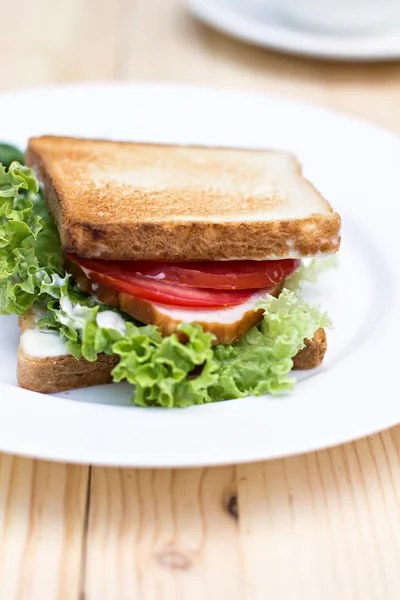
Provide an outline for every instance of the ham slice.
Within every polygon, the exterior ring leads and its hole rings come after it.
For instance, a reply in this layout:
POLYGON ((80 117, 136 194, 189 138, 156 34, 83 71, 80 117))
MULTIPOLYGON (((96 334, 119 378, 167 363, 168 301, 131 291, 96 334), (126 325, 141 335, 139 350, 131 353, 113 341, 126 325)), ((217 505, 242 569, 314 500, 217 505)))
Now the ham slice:
MULTIPOLYGON (((199 323, 204 330, 214 334, 215 338, 214 343, 230 344, 239 339, 254 325, 262 319, 263 309, 256 310, 256 306, 268 293, 279 294, 282 285, 272 287, 257 291, 245 302, 238 306, 214 309, 183 309, 179 307, 154 303, 124 294, 119 294, 119 305, 121 309, 140 321, 144 323, 157 325, 164 337, 177 331, 177 326, 181 323, 199 323)), ((186 336, 179 332, 179 337, 183 342, 186 336)))

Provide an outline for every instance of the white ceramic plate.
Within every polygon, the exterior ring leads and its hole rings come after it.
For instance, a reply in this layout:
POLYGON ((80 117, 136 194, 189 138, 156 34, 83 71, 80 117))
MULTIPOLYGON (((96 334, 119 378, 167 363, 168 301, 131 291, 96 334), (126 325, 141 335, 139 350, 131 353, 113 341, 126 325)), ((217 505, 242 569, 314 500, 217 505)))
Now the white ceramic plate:
POLYGON ((24 147, 29 136, 50 133, 132 140, 286 149, 298 154, 306 174, 321 190, 343 217, 343 240, 340 269, 324 276, 318 285, 307 289, 307 296, 329 310, 336 327, 329 335, 329 349, 322 368, 304 374, 294 393, 284 398, 250 398, 185 409, 141 409, 129 406, 129 388, 124 385, 113 385, 48 396, 18 389, 15 376, 18 333, 16 318, 0 317, 0 450, 58 460, 111 465, 158 466, 212 465, 270 458, 298 453, 340 443, 400 423, 400 405, 396 374, 399 360, 400 317, 398 245, 400 139, 367 124, 314 107, 282 101, 267 96, 194 88, 126 84, 104 85, 89 84, 33 90, 0 96, 1 137, 24 147))
POLYGON ((294 21, 290 20, 273 8, 272 3, 267 0, 188 0, 189 7, 196 16, 206 23, 228 34, 253 44, 290 53, 329 59, 352 60, 384 60, 400 58, 400 23, 395 23, 389 28, 380 28, 374 32, 352 34, 348 33, 327 33, 309 29, 294 21))

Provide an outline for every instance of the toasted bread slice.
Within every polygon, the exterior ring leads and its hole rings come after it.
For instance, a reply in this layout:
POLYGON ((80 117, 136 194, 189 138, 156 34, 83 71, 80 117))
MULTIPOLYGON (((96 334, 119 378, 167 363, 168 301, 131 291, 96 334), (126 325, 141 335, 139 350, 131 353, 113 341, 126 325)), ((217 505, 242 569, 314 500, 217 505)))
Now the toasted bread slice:
MULTIPOLYGON (((39 351, 38 336, 45 336, 47 342, 49 337, 58 334, 41 334, 37 329, 37 317, 32 311, 20 319, 21 335, 18 351, 17 370, 17 379, 20 387, 43 393, 57 392, 90 386, 112 383, 111 371, 118 361, 120 357, 101 354, 96 362, 90 362, 84 359, 77 360, 71 355, 61 349, 62 354, 56 354, 56 345, 47 345, 47 351, 52 356, 41 356, 39 351), (32 332, 37 335, 32 344, 28 343, 28 337, 32 332)), ((60 346, 60 339, 57 344, 60 346)))
MULTIPOLYGON (((23 388, 42 393, 54 393, 84 387, 106 384, 112 382, 111 371, 118 362, 119 357, 100 354, 96 362, 89 362, 84 359, 76 360, 73 356, 66 354, 42 357, 37 355, 37 351, 30 355, 27 346, 24 342, 24 336, 33 331, 38 333, 35 316, 30 312, 26 317, 20 319, 21 339, 18 351, 17 372, 17 378, 19 385, 23 388)), ((294 358, 293 369, 313 369, 322 362, 327 348, 326 335, 324 329, 318 329, 312 340, 305 340, 305 346, 294 358)))
POLYGON ((53 393, 80 388, 111 383, 112 379, 111 371, 118 361, 120 357, 101 354, 96 362, 89 362, 84 359, 76 360, 72 355, 62 355, 57 357, 39 358, 27 355, 20 348, 18 352, 17 377, 19 387, 42 393, 53 393))
POLYGON ((33 167, 44 188, 46 199, 59 230, 64 250, 75 253, 83 257, 120 260, 159 260, 176 261, 292 258, 337 252, 340 242, 340 219, 327 202, 302 175, 300 165, 292 155, 281 152, 144 144, 46 136, 30 139, 25 162, 33 167))

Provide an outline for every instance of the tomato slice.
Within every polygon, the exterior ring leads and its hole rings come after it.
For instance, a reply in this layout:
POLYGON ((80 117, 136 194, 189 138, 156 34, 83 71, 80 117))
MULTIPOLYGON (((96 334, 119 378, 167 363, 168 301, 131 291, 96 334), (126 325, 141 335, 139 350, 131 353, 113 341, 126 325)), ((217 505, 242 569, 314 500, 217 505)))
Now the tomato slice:
MULTIPOLYGON (((143 278, 155 282, 176 284, 187 287, 196 288, 211 288, 217 290, 232 290, 259 289, 272 286, 284 280, 300 266, 300 260, 294 259, 283 259, 281 260, 259 261, 219 261, 184 263, 172 263, 148 261, 107 261, 99 260, 91 261, 93 271, 103 272, 105 265, 108 271, 112 268, 116 272, 131 276, 143 278)), ((76 262, 82 259, 75 258, 76 262)))
POLYGON ((168 283, 154 279, 149 279, 135 274, 126 270, 122 261, 109 261, 84 259, 67 253, 68 258, 80 266, 84 271, 88 278, 109 288, 140 298, 163 304, 196 308, 207 307, 224 307, 242 304, 254 293, 255 289, 243 290, 225 290, 189 288, 178 284, 168 283))
POLYGON ((158 280, 168 283, 177 283, 181 285, 191 287, 233 290, 246 289, 259 289, 272 286, 281 282, 294 272, 300 266, 300 259, 283 259, 281 260, 259 261, 219 261, 184 263, 167 263, 147 261, 134 261, 125 263, 125 268, 130 272, 147 279, 158 280))

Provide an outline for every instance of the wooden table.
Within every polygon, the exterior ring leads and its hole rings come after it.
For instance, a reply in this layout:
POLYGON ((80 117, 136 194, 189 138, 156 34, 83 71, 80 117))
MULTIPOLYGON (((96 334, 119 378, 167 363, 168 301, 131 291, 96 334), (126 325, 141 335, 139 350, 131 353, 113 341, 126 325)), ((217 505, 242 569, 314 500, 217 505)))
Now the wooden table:
MULTIPOLYGON (((263 463, 210 469, 180 470, 139 470, 95 468, 43 462, 0 455, 0 600, 67 600, 181 600, 228 599, 387 600, 400 598, 400 426, 378 435, 327 451, 263 463)), ((53 82, 126 78, 206 84, 269 92, 331 106, 371 120, 400 133, 400 63, 362 65, 331 63, 285 56, 249 47, 213 32, 189 18, 182 0, 41 0, 0 1, 0 89, 7 89, 53 82)))

